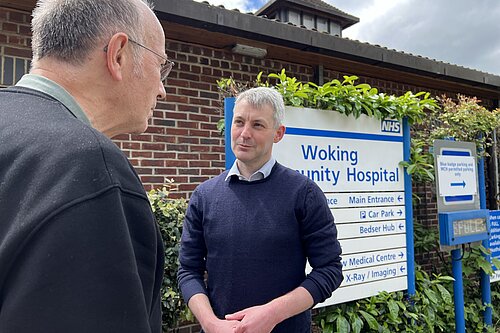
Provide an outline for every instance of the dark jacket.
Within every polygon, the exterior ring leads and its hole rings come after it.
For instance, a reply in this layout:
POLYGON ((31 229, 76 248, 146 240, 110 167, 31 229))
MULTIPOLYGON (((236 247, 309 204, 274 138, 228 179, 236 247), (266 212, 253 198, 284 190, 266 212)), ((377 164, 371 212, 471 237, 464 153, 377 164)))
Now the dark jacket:
POLYGON ((160 290, 163 271, 163 251, 161 239, 145 192, 137 175, 124 154, 104 135, 78 120, 59 102, 40 92, 25 88, 0 89, 0 332, 32 333, 39 332, 55 333, 100 332, 161 332, 160 290))

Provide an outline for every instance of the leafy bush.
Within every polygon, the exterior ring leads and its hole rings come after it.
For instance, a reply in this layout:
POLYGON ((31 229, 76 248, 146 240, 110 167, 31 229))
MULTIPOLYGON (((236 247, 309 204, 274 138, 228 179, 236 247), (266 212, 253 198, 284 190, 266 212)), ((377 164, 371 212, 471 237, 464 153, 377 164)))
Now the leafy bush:
POLYGON ((454 314, 452 297, 447 287, 453 279, 447 276, 435 275, 431 280, 426 272, 417 269, 416 276, 416 294, 410 299, 402 292, 396 292, 392 293, 382 292, 375 296, 369 298, 342 304, 322 310, 315 320, 325 332, 335 332, 342 333, 379 332, 383 333, 400 332, 414 333, 419 332, 454 332, 454 314))
POLYGON ((333 110, 346 115, 352 115, 357 118, 362 114, 379 119, 389 118, 402 120, 406 116, 410 123, 421 123, 425 114, 422 110, 426 108, 433 109, 437 107, 436 101, 426 92, 421 92, 414 94, 410 91, 400 96, 389 95, 382 93, 368 84, 356 84, 358 76, 344 76, 342 81, 335 79, 320 86, 311 82, 304 84, 297 82, 296 78, 287 77, 284 69, 278 74, 272 73, 267 76, 277 80, 276 89, 282 94, 287 105, 309 107, 318 109, 333 110))
MULTIPOLYGON (((333 306, 319 310, 319 314, 314 319, 318 326, 326 333, 336 332, 341 333, 376 333, 401 332, 412 333, 455 332, 455 319, 453 297, 453 277, 433 273, 432 279, 428 274, 417 267, 416 274, 416 294, 410 298, 402 291, 390 293, 382 292, 372 297, 333 306)), ((464 297, 465 301, 464 310, 467 332, 496 332, 494 328, 499 328, 500 317, 494 306, 492 307, 493 317, 493 327, 487 327, 484 323, 482 314, 486 307, 500 302, 500 283, 491 284, 491 305, 482 304, 480 282, 477 267, 484 266, 484 258, 481 254, 484 249, 479 248, 472 248, 470 253, 464 259, 463 279, 464 285, 464 297)), ((487 273, 491 273, 490 267, 487 273)))
POLYGON ((183 301, 177 286, 177 282, 176 277, 179 264, 178 259, 179 247, 182 230, 182 226, 187 206, 186 199, 173 199, 169 198, 169 193, 170 183, 168 186, 161 189, 151 190, 148 195, 153 211, 161 233, 165 250, 165 262, 164 275, 161 292, 162 294, 162 320, 164 330, 177 327, 178 321, 189 318, 189 312, 183 301))
POLYGON ((401 163, 416 182, 434 182, 434 176, 433 155, 430 150, 425 148, 432 147, 435 139, 453 138, 458 141, 475 142, 479 156, 486 156, 486 149, 492 145, 492 135, 493 130, 500 127, 500 107, 491 111, 480 105, 481 101, 474 97, 469 97, 458 94, 456 101, 444 96, 438 99, 441 105, 442 109, 429 109, 427 116, 412 136, 411 147, 411 156, 410 161, 401 163))
MULTIPOLYGON (((324 332, 354 333, 359 332, 369 333, 398 332, 415 333, 420 332, 455 332, 455 315, 453 299, 453 278, 445 274, 451 274, 451 260, 440 254, 443 263, 440 274, 435 273, 431 275, 417 267, 415 272, 416 292, 412 298, 408 298, 407 294, 401 291, 392 293, 382 292, 374 297, 337 305, 320 310, 319 315, 314 318, 318 326, 322 328, 324 332)), ((464 310, 467 332, 481 333, 486 332, 499 332, 500 324, 500 315, 493 305, 500 304, 500 282, 491 284, 491 304, 483 304, 481 298, 480 271, 484 270, 487 274, 493 274, 493 269, 483 256, 490 252, 480 245, 469 247, 463 258, 463 270, 464 310), (493 320, 493 327, 486 327, 482 315, 487 306, 492 306, 493 320)), ((416 222, 414 226, 415 234, 415 250, 424 253, 439 252, 438 234, 416 222)), ((500 267, 500 261, 492 257, 492 261, 495 266, 500 267)))
POLYGON ((500 127, 500 109, 495 109, 491 111, 480 105, 480 100, 474 97, 468 97, 459 94, 456 101, 444 96, 439 99, 443 107, 443 111, 434 115, 435 118, 433 122, 428 122, 430 129, 430 139, 452 137, 458 141, 475 142, 480 151, 485 151, 487 147, 491 146, 491 134, 495 128, 500 127))
MULTIPOLYGON (((358 76, 344 76, 342 81, 335 79, 320 86, 310 82, 305 84, 292 77, 287 76, 283 68, 280 73, 268 73, 268 79, 277 80, 274 86, 268 81, 261 82, 262 72, 260 72, 252 86, 264 86, 273 87, 282 95, 286 105, 336 111, 346 115, 351 115, 357 118, 362 114, 379 119, 389 118, 400 120, 407 116, 410 124, 421 123, 426 115, 423 109, 437 109, 437 102, 426 92, 419 92, 415 94, 409 91, 400 96, 388 95, 380 92, 368 84, 356 84, 358 76)), ((242 91, 250 88, 251 83, 243 84, 238 83, 231 78, 217 80, 219 90, 222 97, 235 96, 242 91)))

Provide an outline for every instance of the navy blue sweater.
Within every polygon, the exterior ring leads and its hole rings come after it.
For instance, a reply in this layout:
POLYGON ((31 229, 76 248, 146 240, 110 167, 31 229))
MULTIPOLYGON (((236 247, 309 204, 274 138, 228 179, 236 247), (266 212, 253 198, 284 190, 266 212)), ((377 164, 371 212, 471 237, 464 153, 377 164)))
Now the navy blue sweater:
MULTIPOLYGON (((269 177, 259 181, 251 182, 240 181, 236 176, 225 182, 227 171, 197 187, 191 198, 184 225, 180 254, 179 284, 186 303, 196 293, 203 293, 208 296, 215 314, 219 317, 253 306, 266 303, 301 286, 308 290, 316 303, 324 301, 340 285, 342 278, 340 255, 341 251, 333 218, 323 193, 315 183, 297 172, 276 163, 269 177), (309 275, 305 275, 306 258, 313 269, 309 275), (208 273, 207 287, 204 282, 205 269, 208 273)), ((279 324, 272 332, 308 332, 310 328, 310 311, 306 311, 279 324)))

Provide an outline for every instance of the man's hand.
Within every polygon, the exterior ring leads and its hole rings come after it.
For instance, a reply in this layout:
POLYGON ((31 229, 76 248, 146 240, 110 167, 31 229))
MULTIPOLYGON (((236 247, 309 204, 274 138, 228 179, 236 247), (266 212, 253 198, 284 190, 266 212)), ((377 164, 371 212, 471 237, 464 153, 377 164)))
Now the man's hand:
POLYGON ((207 333, 233 333, 235 328, 241 323, 236 319, 226 320, 222 320, 216 317, 211 306, 207 296, 204 294, 197 294, 192 296, 188 303, 188 305, 191 310, 200 323, 203 329, 207 333))
POLYGON ((214 314, 207 296, 204 294, 197 294, 191 297, 188 304, 193 313, 199 321, 205 332, 210 333, 223 333, 227 332, 236 333, 270 333, 276 325, 284 320, 304 311, 312 307, 313 303, 312 295, 303 287, 298 287, 292 291, 265 304, 244 309, 235 313, 226 315, 224 320, 217 318, 214 314))
POLYGON ((234 330, 234 333, 270 333, 272 330, 279 322, 276 315, 274 310, 267 304, 265 305, 255 306, 224 316, 228 320, 236 320, 240 321, 234 330))
POLYGON ((312 307, 314 303, 313 299, 309 292, 304 287, 297 287, 296 289, 263 305, 251 307, 225 316, 226 320, 236 320, 241 321, 234 331, 236 333, 268 333, 272 331, 275 326, 284 320, 302 312, 312 307))
POLYGON ((217 319, 206 326, 208 327, 203 327, 204 331, 207 333, 231 333, 235 332, 235 328, 239 325, 240 325, 240 322, 236 320, 223 320, 217 319))

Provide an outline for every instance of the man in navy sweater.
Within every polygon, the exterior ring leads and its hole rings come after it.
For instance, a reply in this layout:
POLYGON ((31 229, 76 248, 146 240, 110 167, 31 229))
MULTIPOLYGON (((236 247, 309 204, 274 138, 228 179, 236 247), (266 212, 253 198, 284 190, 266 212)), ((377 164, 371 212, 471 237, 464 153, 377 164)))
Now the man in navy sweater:
POLYGON ((272 157, 273 144, 281 140, 285 132, 283 123, 284 105, 281 95, 272 88, 261 87, 248 90, 239 95, 236 101, 231 129, 232 149, 237 159, 231 169, 197 187, 191 198, 185 220, 181 244, 178 280, 184 298, 206 333, 217 332, 280 332, 287 333, 310 332, 311 320, 310 308, 329 297, 342 281, 341 251, 333 218, 323 193, 315 183, 297 172, 281 165, 272 157), (306 276, 305 271, 307 259, 313 270, 306 276), (206 283, 203 277, 207 272, 206 283))

